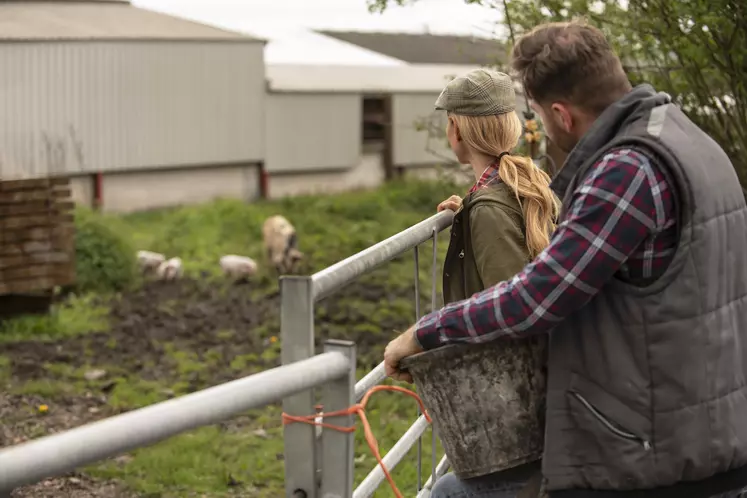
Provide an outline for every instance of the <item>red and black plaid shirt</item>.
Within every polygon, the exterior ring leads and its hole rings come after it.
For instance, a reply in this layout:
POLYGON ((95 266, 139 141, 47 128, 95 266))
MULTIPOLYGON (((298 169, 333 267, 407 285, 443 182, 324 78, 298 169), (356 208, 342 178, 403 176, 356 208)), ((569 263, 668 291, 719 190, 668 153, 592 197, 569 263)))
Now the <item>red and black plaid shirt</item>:
POLYGON ((489 182, 493 184, 500 181, 498 174, 498 170, 495 166, 495 164, 491 164, 482 174, 475 184, 469 189, 469 193, 473 193, 480 188, 484 187, 489 182))
POLYGON ((675 209, 672 193, 661 171, 641 152, 628 148, 619 148, 611 151, 592 167, 582 184, 576 187, 568 213, 553 235, 548 247, 511 280, 502 282, 465 300, 453 303, 420 319, 415 327, 417 340, 425 350, 451 343, 466 342, 478 343, 501 337, 518 337, 548 332, 557 324, 585 305, 610 279, 618 277, 633 281, 653 279, 662 274, 673 256, 676 245, 675 209))

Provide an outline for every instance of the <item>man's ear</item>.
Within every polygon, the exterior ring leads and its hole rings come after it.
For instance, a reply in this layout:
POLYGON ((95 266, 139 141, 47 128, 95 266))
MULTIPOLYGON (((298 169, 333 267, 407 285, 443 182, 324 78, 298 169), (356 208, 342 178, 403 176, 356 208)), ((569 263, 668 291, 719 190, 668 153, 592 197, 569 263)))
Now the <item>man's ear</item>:
POLYGON ((551 109, 553 117, 558 125, 567 133, 571 133, 574 126, 574 118, 569 106, 560 102, 556 102, 551 105, 551 109))

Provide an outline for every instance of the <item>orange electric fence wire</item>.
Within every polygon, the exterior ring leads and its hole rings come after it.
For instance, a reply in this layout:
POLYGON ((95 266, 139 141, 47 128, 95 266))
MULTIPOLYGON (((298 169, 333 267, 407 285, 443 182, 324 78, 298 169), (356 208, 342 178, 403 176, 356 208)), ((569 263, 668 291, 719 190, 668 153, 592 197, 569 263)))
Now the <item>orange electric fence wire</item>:
POLYGON ((321 422, 316 422, 316 417, 331 417, 351 415, 357 415, 362 421, 366 440, 371 450, 382 470, 394 493, 397 498, 403 498, 403 496, 397 487, 388 470, 384 464, 381 456, 376 438, 372 431, 369 423, 365 414, 365 408, 372 394, 381 391, 393 391, 402 393, 412 397, 417 401, 423 414, 428 422, 431 423, 431 419, 425 409, 423 402, 417 394, 407 389, 398 386, 380 385, 374 387, 367 392, 359 403, 348 408, 341 410, 305 416, 294 416, 283 413, 282 416, 284 424, 296 423, 303 423, 315 426, 319 426, 345 433, 353 433, 356 429, 355 425, 348 427, 338 426, 321 422))

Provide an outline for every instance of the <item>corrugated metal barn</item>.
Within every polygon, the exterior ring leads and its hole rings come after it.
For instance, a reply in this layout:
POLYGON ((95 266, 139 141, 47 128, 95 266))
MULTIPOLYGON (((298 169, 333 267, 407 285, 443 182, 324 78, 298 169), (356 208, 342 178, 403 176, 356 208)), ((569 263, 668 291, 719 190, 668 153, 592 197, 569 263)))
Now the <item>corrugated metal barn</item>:
MULTIPOLYGON (((436 172, 435 165, 453 162, 454 156, 440 137, 445 127, 445 115, 434 111, 434 102, 449 78, 481 66, 494 64, 504 56, 505 48, 494 41, 453 36, 379 33, 348 33, 320 32, 324 35, 389 57, 399 64, 359 66, 351 65, 267 64, 268 92, 266 127, 267 147, 266 163, 270 196, 292 195, 303 192, 324 192, 376 186, 388 178, 407 173, 430 176, 436 172)), ((521 112, 525 107, 522 97, 516 101, 521 112)))
POLYGON ((262 40, 133 7, 125 0, 71 1, 0 1, 0 144, 0 178, 11 179, 60 175, 71 176, 75 200, 86 205, 99 201, 106 211, 131 211, 207 200, 217 197, 232 197, 250 200, 258 197, 264 152, 265 76, 262 40))

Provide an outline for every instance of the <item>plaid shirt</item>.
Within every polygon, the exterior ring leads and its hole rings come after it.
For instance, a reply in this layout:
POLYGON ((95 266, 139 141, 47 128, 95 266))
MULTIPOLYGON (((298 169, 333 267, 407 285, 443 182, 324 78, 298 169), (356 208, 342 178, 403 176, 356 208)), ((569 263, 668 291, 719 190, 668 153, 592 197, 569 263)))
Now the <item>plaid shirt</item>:
POLYGON ((417 342, 426 350, 450 343, 479 343, 502 337, 519 337, 548 332, 558 323, 585 305, 613 277, 635 282, 651 280, 662 274, 674 253, 676 242, 675 210, 673 196, 661 171, 641 152, 628 148, 619 148, 612 150, 590 169, 584 181, 576 189, 566 216, 553 235, 548 247, 511 280, 502 282, 465 300, 453 303, 420 319, 415 326, 417 342))
POLYGON ((498 175, 498 169, 495 164, 490 164, 485 170, 475 184, 470 188, 469 193, 472 193, 479 189, 479 188, 486 187, 488 183, 495 183, 501 181, 498 175))

